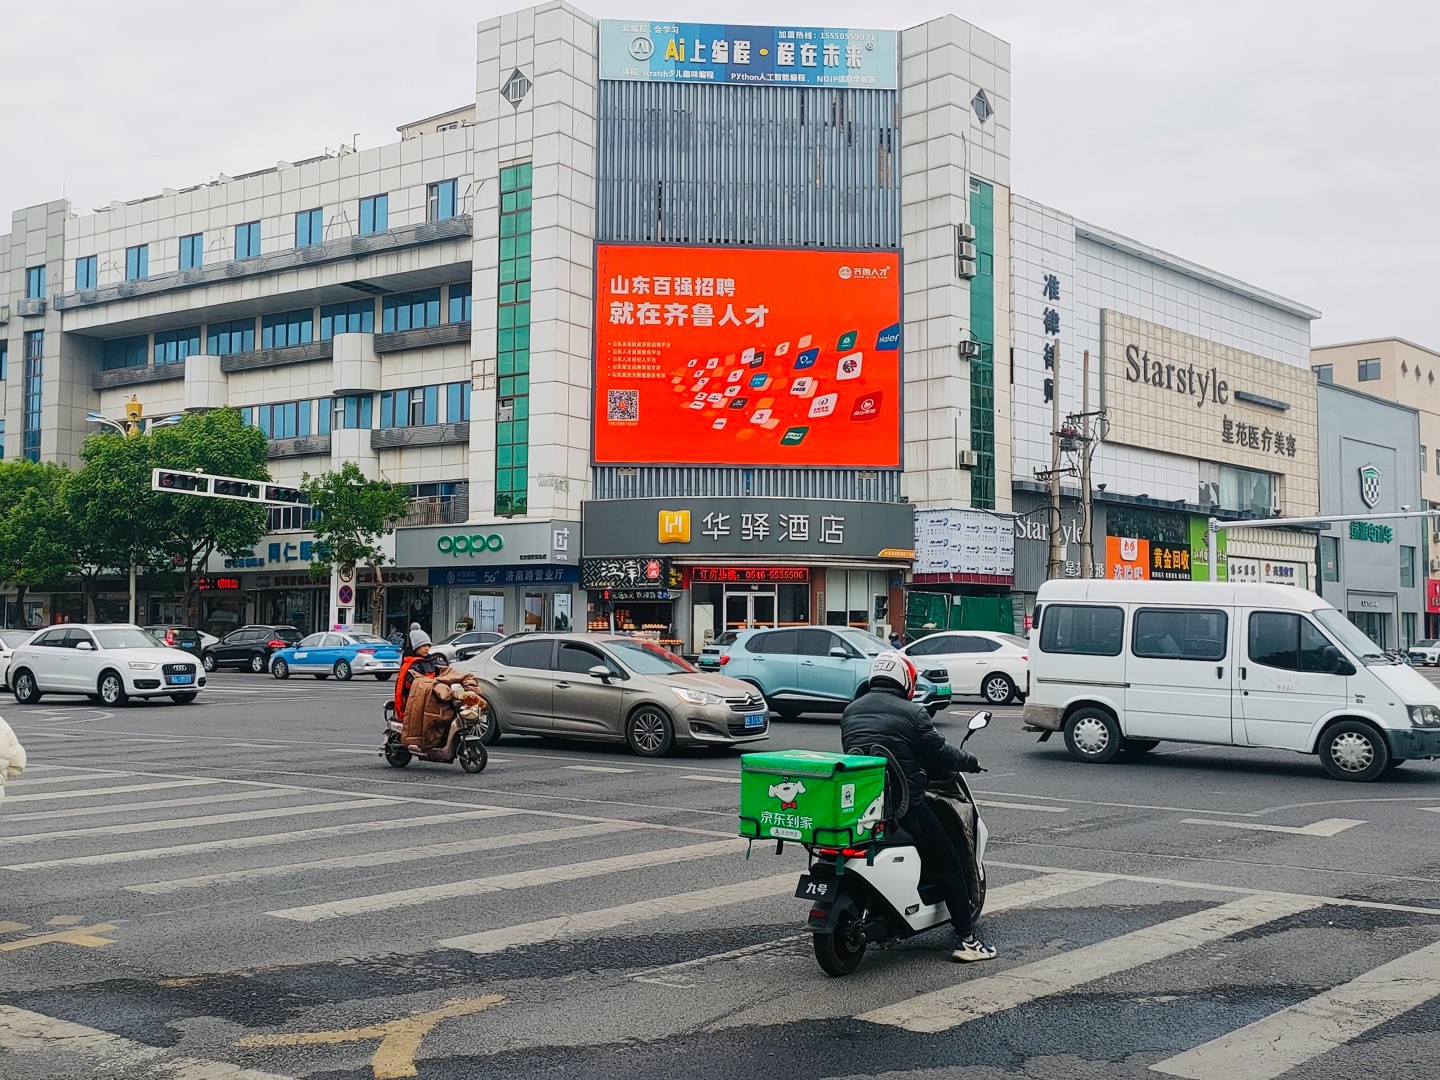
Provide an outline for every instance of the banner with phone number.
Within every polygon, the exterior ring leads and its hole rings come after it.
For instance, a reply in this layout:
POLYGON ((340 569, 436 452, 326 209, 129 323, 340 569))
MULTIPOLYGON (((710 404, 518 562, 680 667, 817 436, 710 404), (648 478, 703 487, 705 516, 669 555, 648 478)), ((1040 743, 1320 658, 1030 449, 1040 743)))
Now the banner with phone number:
POLYGON ((901 459, 901 379, 900 260, 898 252, 810 251, 659 246, 601 245, 597 255, 595 463, 898 467, 901 459))

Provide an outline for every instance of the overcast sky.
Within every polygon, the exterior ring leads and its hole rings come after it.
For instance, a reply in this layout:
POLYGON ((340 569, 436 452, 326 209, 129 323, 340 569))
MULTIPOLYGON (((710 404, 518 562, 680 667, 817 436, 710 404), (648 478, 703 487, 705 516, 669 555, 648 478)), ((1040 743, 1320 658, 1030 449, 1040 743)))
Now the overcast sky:
MULTIPOLYGON (((1440 8, 1425 0, 1374 0, 1368 5, 1319 0, 1042 0, 952 7, 933 0, 884 5, 856 0, 726 1, 592 0, 581 6, 593 16, 868 27, 906 10, 898 29, 950 11, 1010 42, 1013 50, 1013 186, 1019 193, 1323 310, 1315 344, 1397 334, 1440 350, 1440 273, 1427 252, 1440 247, 1437 198, 1440 8)), ((516 6, 487 0, 259 0, 213 5, 173 0, 56 0, 7 7, 0 86, 0 229, 15 208, 67 196, 80 210, 321 153, 357 137, 362 148, 394 140, 397 125, 474 99, 474 24, 516 6)))

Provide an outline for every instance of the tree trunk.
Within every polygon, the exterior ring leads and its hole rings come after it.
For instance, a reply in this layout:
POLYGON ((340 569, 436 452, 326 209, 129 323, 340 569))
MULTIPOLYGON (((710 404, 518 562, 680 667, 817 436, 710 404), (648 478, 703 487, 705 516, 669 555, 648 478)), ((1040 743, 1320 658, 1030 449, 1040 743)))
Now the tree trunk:
POLYGON ((20 623, 20 628, 29 629, 28 623, 24 617, 24 603, 26 592, 26 586, 22 584, 16 584, 17 591, 16 604, 17 619, 20 623))
MULTIPOLYGON (((372 591, 370 610, 370 617, 372 625, 372 631, 378 635, 385 636, 386 597, 387 589, 383 579, 382 567, 379 563, 371 562, 370 566, 375 579, 372 591)), ((408 627, 402 627, 402 633, 407 631, 408 627)))

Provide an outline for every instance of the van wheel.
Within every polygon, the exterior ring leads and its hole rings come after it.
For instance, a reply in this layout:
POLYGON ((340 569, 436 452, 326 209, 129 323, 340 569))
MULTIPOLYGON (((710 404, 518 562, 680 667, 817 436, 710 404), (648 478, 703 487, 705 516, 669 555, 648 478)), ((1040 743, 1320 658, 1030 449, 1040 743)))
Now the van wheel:
POLYGON ((1364 782, 1373 781, 1388 770, 1391 758, 1387 744, 1378 731, 1366 724, 1356 721, 1342 721, 1329 727, 1321 737, 1318 752, 1323 766, 1332 777, 1341 780, 1364 782))
POLYGON ((1122 750, 1127 753, 1136 754, 1145 754, 1159 746, 1159 740, 1149 739, 1127 739, 1122 740, 1122 750))
POLYGON ((1118 724, 1109 713, 1097 708, 1085 708, 1077 711, 1067 720, 1064 731, 1067 748, 1072 756, 1077 760, 1089 763, 1108 763, 1119 754, 1123 740, 1118 724))

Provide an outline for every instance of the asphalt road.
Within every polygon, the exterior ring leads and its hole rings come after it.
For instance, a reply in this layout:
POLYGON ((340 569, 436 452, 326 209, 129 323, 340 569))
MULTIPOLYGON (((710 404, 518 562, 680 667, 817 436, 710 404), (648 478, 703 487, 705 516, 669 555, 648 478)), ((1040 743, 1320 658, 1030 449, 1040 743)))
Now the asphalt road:
MULTIPOLYGON (((735 841, 737 754, 701 751, 645 762, 621 749, 505 739, 482 775, 424 763, 393 770, 376 754, 386 685, 221 674, 198 705, 145 704, 110 712, 62 698, 2 710, 29 750, 31 767, 0 803, 0 1078, 255 1080, 270 1077, 568 1078, 798 1080, 853 1076, 1078 1079, 1436 1077, 1440 1053, 1440 762, 1412 763, 1377 785, 1332 782, 1313 759, 1279 753, 1172 745, 1122 765, 1072 763, 1059 740, 1037 746, 1008 707, 971 744, 990 770, 976 784, 992 834, 987 939, 1001 950, 995 962, 962 968, 947 962, 942 931, 867 956, 858 973, 837 981, 821 974, 802 929, 807 905, 791 897, 805 857, 735 841)), ((776 721, 768 747, 838 748, 834 720, 776 721)), ((957 739, 970 710, 960 705, 939 723, 957 739)))

